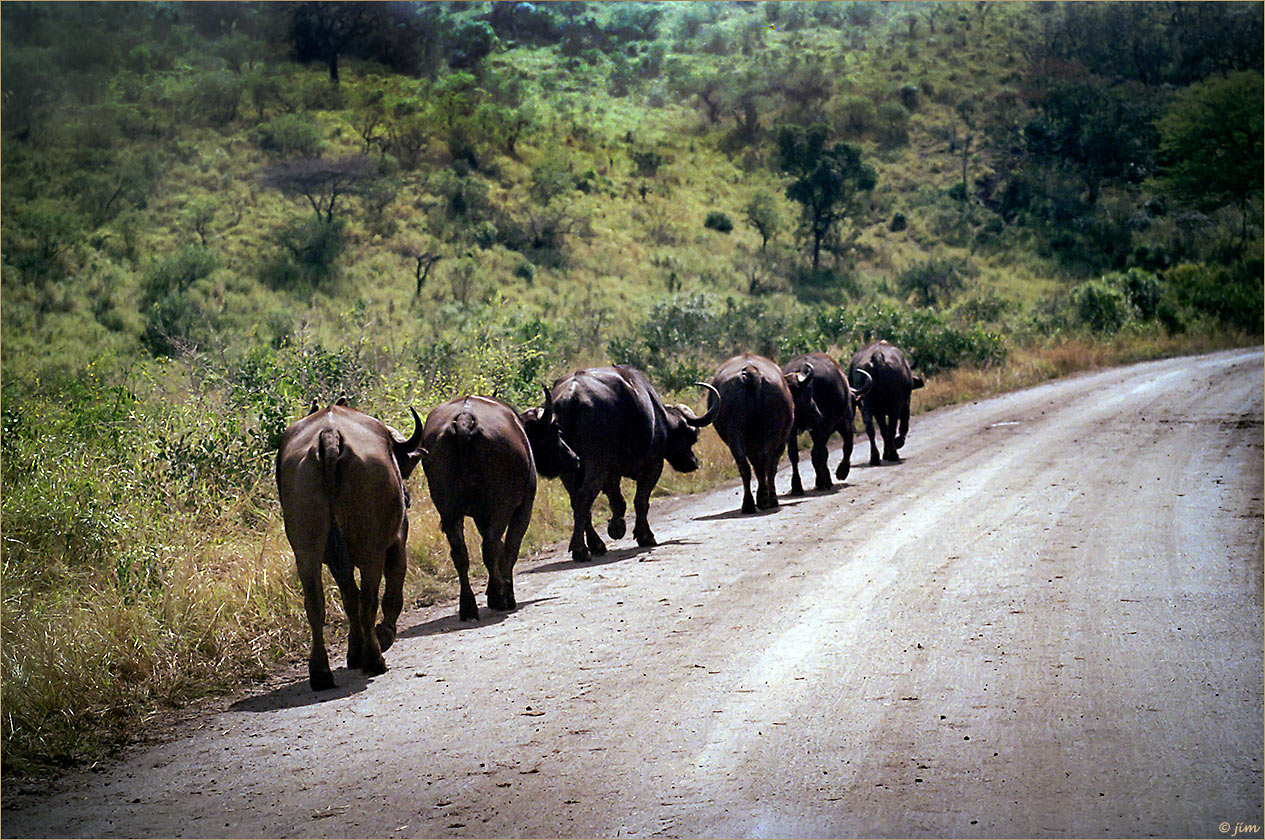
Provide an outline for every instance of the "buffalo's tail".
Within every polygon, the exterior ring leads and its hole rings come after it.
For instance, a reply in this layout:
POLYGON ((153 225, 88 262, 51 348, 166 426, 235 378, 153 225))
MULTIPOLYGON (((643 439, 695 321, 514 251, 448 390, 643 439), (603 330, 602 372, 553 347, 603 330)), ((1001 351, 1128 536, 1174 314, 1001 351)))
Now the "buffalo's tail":
POLYGON ((328 428, 321 432, 318 441, 318 459, 321 464, 326 497, 330 506, 329 515, 330 526, 325 549, 324 560, 336 580, 344 580, 351 572, 351 561, 345 540, 342 536, 333 509, 333 503, 338 487, 339 462, 342 454, 342 437, 337 429, 328 428))

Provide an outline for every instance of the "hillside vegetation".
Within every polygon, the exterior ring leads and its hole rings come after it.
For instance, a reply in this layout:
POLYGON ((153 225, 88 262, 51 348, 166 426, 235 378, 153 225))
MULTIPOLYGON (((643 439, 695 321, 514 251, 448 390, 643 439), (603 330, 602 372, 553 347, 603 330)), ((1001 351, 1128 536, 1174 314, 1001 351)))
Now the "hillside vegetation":
MULTIPOLYGON (((844 355, 877 336, 902 344, 929 381, 926 406, 1121 359, 1261 341, 1262 7, 1259 3, 6 3, 0 8, 3 99, 2 649, 4 773, 33 774, 91 759, 142 728, 157 710, 260 676, 273 663, 306 655, 306 629, 270 472, 279 433, 311 403, 341 396, 393 425, 463 392, 495 395, 523 408, 538 402, 541 384, 580 365, 616 362, 641 366, 668 397, 695 401, 693 383, 734 352, 752 349, 781 361, 808 349, 844 355)), ((415 484, 407 597, 419 604, 451 590, 452 568, 420 478, 415 484)), ((557 482, 546 482, 527 542, 537 546, 566 529, 570 510, 557 482)), ((686 492, 733 473, 710 431, 698 475, 666 474, 660 492, 686 492)))

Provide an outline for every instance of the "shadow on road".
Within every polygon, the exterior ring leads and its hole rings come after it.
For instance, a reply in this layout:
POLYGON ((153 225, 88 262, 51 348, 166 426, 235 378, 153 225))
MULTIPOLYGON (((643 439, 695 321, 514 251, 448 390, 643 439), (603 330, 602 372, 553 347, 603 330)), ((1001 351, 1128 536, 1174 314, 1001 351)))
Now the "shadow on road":
MULTIPOLYGON (((753 513, 744 513, 739 509, 716 514, 694 517, 694 521, 713 521, 763 517, 777 514, 778 510, 795 506, 802 503, 804 497, 800 497, 793 500, 779 500, 779 508, 759 510, 753 513)), ((826 495, 832 491, 814 491, 805 495, 826 495)))
POLYGON ((367 678, 357 670, 342 668, 333 672, 337 686, 332 689, 316 692, 311 689, 307 679, 303 679, 261 695, 245 698, 234 703, 229 707, 234 711, 257 712, 267 712, 298 708, 345 698, 364 691, 369 685, 371 678, 367 678))
POLYGON ((554 600, 552 597, 519 601, 517 610, 505 612, 491 609, 480 605, 478 621, 461 621, 457 614, 457 604, 453 604, 451 613, 411 627, 398 633, 397 640, 429 636, 439 634, 486 628, 501 623, 516 612, 532 605, 554 600))
POLYGON ((524 573, 531 574, 564 570, 600 567, 648 553, 661 546, 688 544, 687 541, 679 539, 660 541, 657 546, 646 547, 638 546, 620 549, 610 550, 604 555, 599 556, 595 555, 591 560, 583 563, 578 563, 568 558, 525 569, 524 573))

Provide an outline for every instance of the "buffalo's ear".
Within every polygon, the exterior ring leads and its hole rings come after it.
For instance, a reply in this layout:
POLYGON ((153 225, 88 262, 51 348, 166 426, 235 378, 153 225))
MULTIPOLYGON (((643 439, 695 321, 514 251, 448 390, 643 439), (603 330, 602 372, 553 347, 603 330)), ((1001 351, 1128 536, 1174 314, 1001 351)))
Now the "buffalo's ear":
POLYGON ((520 422, 526 424, 539 421, 544 417, 545 409, 540 407, 536 407, 522 412, 519 416, 520 422))
POLYGON ((924 378, 918 374, 912 374, 911 389, 916 389, 924 387, 925 383, 924 378))
POLYGON ((346 395, 342 395, 335 401, 334 405, 341 406, 350 406, 350 401, 346 395))
POLYGON ((316 399, 313 399, 310 404, 308 415, 315 414, 319 409, 319 404, 316 399))
POLYGON ((789 374, 785 374, 784 376, 789 387, 793 390, 795 390, 802 386, 810 377, 810 373, 805 371, 796 371, 789 374))

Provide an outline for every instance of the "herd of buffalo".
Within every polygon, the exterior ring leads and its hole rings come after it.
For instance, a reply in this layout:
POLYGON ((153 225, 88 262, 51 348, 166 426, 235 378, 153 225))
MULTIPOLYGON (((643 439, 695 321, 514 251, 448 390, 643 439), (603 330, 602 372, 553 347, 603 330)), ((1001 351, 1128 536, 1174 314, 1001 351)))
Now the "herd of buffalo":
POLYGON ((592 507, 599 493, 607 495, 611 513, 606 534, 619 540, 626 530, 621 478, 635 481, 633 536, 641 547, 657 544, 648 520, 649 499, 666 462, 679 472, 691 472, 700 465, 693 451, 702 427, 713 424, 735 459, 744 486, 743 513, 778 507, 774 476, 784 447, 793 469, 791 494, 804 493, 798 466, 797 436, 809 433, 816 489, 830 488, 827 441, 836 430, 843 438, 843 457, 834 475, 842 481, 849 472, 855 410, 859 407, 870 443, 870 464, 880 464, 874 426, 882 436, 883 460, 896 461, 908 430, 911 391, 923 385, 898 347, 880 340, 855 352, 846 372, 825 353, 803 354, 781 367, 765 357, 745 352, 723 363, 710 383, 696 383, 708 392, 708 407, 701 416, 685 405, 664 404, 643 372, 624 365, 579 370, 544 389, 544 405, 518 413, 496 398, 464 396, 434 407, 424 423, 413 410, 414 431, 410 438, 339 400, 323 410, 316 405, 282 434, 275 474, 286 534, 294 553, 312 637, 309 665, 310 685, 317 690, 335 686, 322 633, 325 623, 322 566, 327 564, 340 590, 349 622, 347 665, 374 676, 387 670, 382 654, 393 643, 403 602, 409 498, 406 481, 420 462, 460 579, 460 619, 477 620, 479 611, 469 581, 464 519, 472 518, 482 539, 482 558, 488 572, 486 603, 494 611, 516 609, 512 573, 532 511, 538 476, 561 479, 570 497, 575 522, 568 550, 576 562, 607 551, 592 522, 592 507), (381 587, 382 620, 375 628, 381 587), (360 569, 359 587, 352 570, 360 569))

